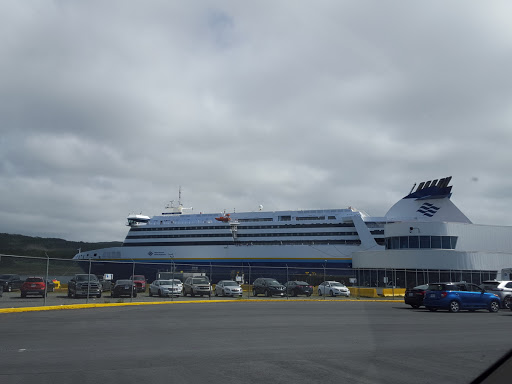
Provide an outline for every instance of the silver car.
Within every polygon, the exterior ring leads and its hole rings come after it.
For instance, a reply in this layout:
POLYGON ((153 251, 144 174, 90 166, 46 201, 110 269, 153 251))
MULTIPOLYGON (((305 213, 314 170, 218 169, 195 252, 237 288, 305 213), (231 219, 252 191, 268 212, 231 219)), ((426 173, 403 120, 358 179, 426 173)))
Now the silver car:
POLYGON ((318 295, 320 296, 324 295, 337 296, 343 296, 350 297, 350 290, 343 284, 339 282, 333 281, 323 281, 318 287, 318 295))
POLYGON ((493 293, 499 296, 501 300, 501 304, 502 308, 512 309, 512 281, 505 281, 490 280, 482 282, 481 286, 479 287, 483 289, 488 292, 493 293))
POLYGON ((179 279, 173 279, 175 280, 169 279, 171 280, 157 280, 153 281, 149 287, 149 296, 157 295, 161 297, 168 296, 179 296, 182 294, 183 286, 179 279))
POLYGON ((221 280, 216 284, 215 289, 215 296, 231 296, 233 297, 238 296, 242 297, 243 291, 239 284, 237 282, 230 280, 221 280))

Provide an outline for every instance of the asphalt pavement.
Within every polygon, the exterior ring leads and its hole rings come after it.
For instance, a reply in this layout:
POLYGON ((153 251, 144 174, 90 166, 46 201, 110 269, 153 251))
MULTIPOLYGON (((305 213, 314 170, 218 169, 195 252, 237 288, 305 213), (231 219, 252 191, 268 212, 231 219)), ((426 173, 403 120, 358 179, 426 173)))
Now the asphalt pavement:
POLYGON ((130 306, 0 314, 2 345, 0 349, 0 382, 5 384, 16 383, 211 383, 419 383, 467 383, 511 348, 508 338, 512 311, 493 313, 484 311, 453 313, 415 310, 399 302, 300 301, 282 300, 248 302, 232 300, 224 302, 207 302, 130 306))

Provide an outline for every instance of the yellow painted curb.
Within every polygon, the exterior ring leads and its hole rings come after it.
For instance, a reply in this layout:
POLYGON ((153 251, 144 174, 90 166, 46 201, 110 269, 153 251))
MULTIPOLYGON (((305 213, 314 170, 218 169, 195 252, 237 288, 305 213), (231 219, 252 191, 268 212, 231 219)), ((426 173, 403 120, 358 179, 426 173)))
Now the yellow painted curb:
POLYGON ((117 307, 122 306, 155 305, 176 304, 207 303, 224 303, 247 302, 295 302, 299 301, 304 302, 355 302, 377 302, 402 303, 401 301, 393 300, 352 299, 339 300, 321 299, 302 299, 286 300, 258 299, 238 299, 236 300, 211 300, 177 301, 155 302, 140 302, 118 303, 110 303, 78 304, 53 306, 33 307, 9 308, 0 308, 0 313, 13 313, 38 311, 59 310, 84 309, 89 308, 117 307))

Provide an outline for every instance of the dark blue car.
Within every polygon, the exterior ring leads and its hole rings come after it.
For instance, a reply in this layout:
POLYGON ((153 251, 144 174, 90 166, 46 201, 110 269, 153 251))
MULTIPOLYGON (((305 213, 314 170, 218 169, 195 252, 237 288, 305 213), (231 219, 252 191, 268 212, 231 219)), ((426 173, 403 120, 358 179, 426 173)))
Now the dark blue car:
POLYGON ((490 312, 498 312, 501 304, 500 299, 496 294, 487 292, 474 284, 463 282, 450 282, 446 283, 439 283, 429 284, 428 290, 424 294, 423 305, 431 311, 435 311, 439 309, 446 309, 452 312, 458 312, 461 310, 469 310, 486 309, 490 312))

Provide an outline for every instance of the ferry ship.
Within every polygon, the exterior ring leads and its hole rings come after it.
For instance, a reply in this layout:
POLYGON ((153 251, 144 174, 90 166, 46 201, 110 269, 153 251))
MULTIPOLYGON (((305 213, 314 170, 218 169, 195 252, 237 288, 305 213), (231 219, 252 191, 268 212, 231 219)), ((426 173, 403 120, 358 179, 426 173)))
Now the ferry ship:
MULTIPOLYGON (((181 203, 181 192, 177 206, 170 204, 162 214, 151 217, 142 215, 129 215, 127 219, 129 230, 122 247, 118 247, 80 252, 73 259, 89 263, 81 263, 83 269, 88 268, 95 274, 112 273, 117 277, 126 277, 134 272, 152 277, 158 271, 169 270, 178 265, 179 270, 197 271, 223 268, 222 278, 233 277, 233 272, 253 268, 261 274, 275 267, 284 267, 304 271, 317 271, 336 268, 347 270, 354 268, 427 268, 451 269, 462 262, 453 257, 456 252, 460 253, 459 257, 465 260, 474 249, 461 249, 468 241, 460 239, 462 232, 451 233, 449 223, 458 226, 472 226, 471 222, 451 201, 451 177, 422 182, 416 185, 382 217, 373 217, 360 210, 350 207, 343 209, 268 211, 259 210, 254 212, 237 212, 218 214, 188 213, 181 203), (430 251, 425 260, 418 258, 418 251, 430 251), (443 258, 452 261, 450 265, 443 263, 443 258)), ((512 262, 512 227, 503 227, 509 229, 500 232, 503 242, 500 252, 506 256, 492 268, 512 262)), ((475 269, 471 263, 463 263, 465 268, 475 269)), ((480 268, 487 270, 486 266, 476 262, 480 268)))

